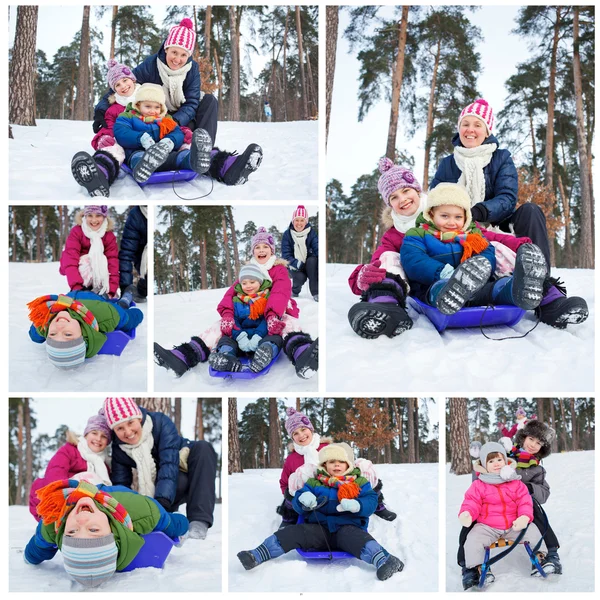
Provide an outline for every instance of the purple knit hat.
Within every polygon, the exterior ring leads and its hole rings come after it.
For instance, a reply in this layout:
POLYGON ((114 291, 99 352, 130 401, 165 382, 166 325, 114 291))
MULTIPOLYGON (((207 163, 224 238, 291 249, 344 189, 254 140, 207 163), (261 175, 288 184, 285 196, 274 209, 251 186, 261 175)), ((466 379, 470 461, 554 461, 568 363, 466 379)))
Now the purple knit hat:
POLYGON ((379 168, 381 175, 378 181, 378 189, 386 205, 390 207, 389 200, 390 195, 399 189, 411 188, 420 194, 422 190, 421 186, 412 171, 404 167, 396 165, 388 157, 382 157, 379 161, 379 168))
POLYGON ((110 88, 114 90, 114 87, 119 80, 124 78, 128 78, 135 82, 136 82, 136 77, 131 69, 125 65, 120 63, 114 59, 110 59, 107 64, 107 79, 110 88))
POLYGON ((83 434, 84 438, 89 432, 94 431, 100 431, 106 435, 110 442, 112 436, 112 432, 109 426, 105 416, 101 414, 97 414, 89 418, 85 429, 83 434))
POLYGON ((265 227, 262 226, 258 228, 257 232, 251 239, 251 249, 253 254, 256 245, 261 244, 267 244, 271 249, 273 254, 276 254, 275 246, 275 242, 272 234, 268 233, 265 227))
POLYGON ((108 214, 108 205, 85 205, 83 212, 84 215, 93 214, 100 214, 106 218, 108 214))
POLYGON ((285 426, 290 438, 295 430, 301 427, 305 427, 314 432, 314 428, 309 418, 304 414, 289 406, 286 410, 288 417, 285 423, 285 426))

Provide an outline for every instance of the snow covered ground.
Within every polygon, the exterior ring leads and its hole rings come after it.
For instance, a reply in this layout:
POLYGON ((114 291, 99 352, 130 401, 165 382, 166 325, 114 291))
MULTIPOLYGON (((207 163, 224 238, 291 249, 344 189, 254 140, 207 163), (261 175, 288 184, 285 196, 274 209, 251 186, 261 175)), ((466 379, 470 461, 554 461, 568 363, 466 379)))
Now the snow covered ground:
MULTIPOLYGON (((227 393, 272 390, 279 392, 301 392, 318 390, 318 373, 308 380, 298 377, 292 364, 285 355, 281 354, 268 373, 258 378, 249 380, 211 377, 208 370, 208 363, 201 363, 178 379, 172 371, 154 365, 155 391, 163 391, 177 393, 187 391, 191 392, 222 391, 227 393)), ((220 319, 216 309, 228 288, 154 296, 155 316, 154 340, 166 349, 188 341, 194 335, 200 335, 220 319)), ((305 285, 297 301, 300 309, 300 323, 303 331, 311 335, 314 340, 318 335, 318 305, 309 294, 308 285, 305 285)))
MULTIPOLYGON (((229 187, 215 181, 213 191, 203 202, 255 199, 262 200, 315 200, 318 196, 318 121, 299 121, 285 123, 221 122, 218 127, 217 144, 220 149, 242 153, 249 143, 258 143, 263 149, 263 162, 245 185, 229 187)), ((91 122, 60 120, 37 120, 37 127, 12 126, 14 138, 9 142, 9 197, 11 201, 22 200, 83 201, 89 197, 85 189, 79 186, 73 178, 70 169, 71 157, 79 151, 93 152, 90 142, 94 134, 91 122)), ((111 200, 127 200, 129 204, 150 200, 180 200, 174 193, 171 185, 164 184, 139 187, 130 175, 122 173, 110 190, 111 200)), ((179 195, 190 200, 210 192, 211 180, 206 176, 187 183, 177 183, 175 187, 179 195)))
POLYGON ((120 356, 98 355, 88 360, 80 368, 64 371, 55 367, 48 359, 44 344, 38 344, 31 341, 28 334, 30 323, 26 304, 37 297, 48 294, 68 293, 69 289, 65 277, 59 274, 59 263, 19 263, 9 262, 9 282, 10 286, 9 303, 10 322, 9 327, 9 388, 10 392, 23 391, 33 392, 38 391, 71 391, 92 390, 96 392, 117 390, 121 393, 147 390, 147 304, 140 304, 139 308, 144 312, 145 319, 136 330, 136 338, 130 342, 120 356))
MULTIPOLYGON (((550 498, 543 507, 561 546, 559 553, 563 569, 563 575, 551 575, 545 579, 530 576, 530 561, 524 548, 517 548, 507 556, 496 563, 492 569, 496 579, 488 590, 495 592, 513 592, 521 594, 535 592, 593 592, 595 559, 594 542, 594 470, 595 452, 587 451, 552 455, 543 461, 551 491, 550 498)), ((450 592, 462 592, 461 571, 456 562, 460 526, 457 516, 466 490, 471 483, 471 475, 457 476, 449 474, 449 465, 447 473, 446 551, 446 589, 450 592)))
MULTIPOLYGON (((327 264, 327 389, 336 392, 398 393, 402 394, 442 392, 449 394, 487 391, 505 394, 530 392, 535 394, 567 392, 589 392, 594 390, 594 339, 595 317, 594 270, 553 269, 553 274, 565 281, 570 296, 582 296, 588 303, 591 315, 582 325, 569 325, 566 330, 558 330, 541 323, 525 338, 500 341, 487 340, 478 329, 448 329, 440 335, 427 317, 418 313, 411 307, 409 313, 414 322, 412 329, 395 338, 381 337, 375 340, 365 340, 354 333, 349 324, 347 315, 350 307, 361 299, 351 292, 347 281, 355 265, 327 264), (375 367, 380 375, 371 377, 375 367)), ((496 338, 523 334, 534 326, 534 317, 531 311, 513 328, 502 327, 486 328, 486 334, 496 338)))
MULTIPOLYGON (((222 535, 221 504, 216 504, 214 513, 215 521, 205 540, 186 540, 181 548, 173 547, 163 569, 147 568, 124 573, 116 573, 108 582, 96 589, 100 592, 199 592, 221 592, 221 571, 222 535)), ((59 551, 51 561, 46 561, 37 566, 27 565, 23 559, 23 552, 37 525, 28 508, 23 506, 12 506, 8 508, 9 536, 9 592, 79 592, 88 591, 83 586, 70 579, 64 571, 62 555, 59 551)), ((185 513, 185 505, 181 506, 179 512, 185 513)))
POLYGON ((394 465, 376 465, 377 472, 383 482, 383 491, 387 505, 399 515, 392 523, 372 516, 369 523, 369 531, 379 543, 405 563, 404 570, 383 583, 377 579, 374 567, 356 559, 347 559, 330 562, 326 560, 307 562, 294 551, 259 566, 249 572, 244 569, 236 556, 239 551, 255 548, 278 528, 282 518, 274 512, 282 498, 279 486, 280 469, 249 470, 229 476, 229 542, 228 571, 230 592, 365 592, 380 593, 438 591, 437 565, 435 558, 438 554, 438 464, 394 465))

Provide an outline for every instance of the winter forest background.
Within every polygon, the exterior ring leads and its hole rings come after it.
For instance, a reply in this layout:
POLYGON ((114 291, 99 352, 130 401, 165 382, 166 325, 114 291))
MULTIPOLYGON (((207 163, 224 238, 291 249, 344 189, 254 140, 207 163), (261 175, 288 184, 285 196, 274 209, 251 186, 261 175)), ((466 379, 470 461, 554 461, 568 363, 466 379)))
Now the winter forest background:
POLYGON ((461 109, 479 96, 488 100, 496 114, 495 132, 502 148, 510 149, 519 172, 519 203, 536 202, 546 214, 553 266, 594 268, 594 204, 592 170, 595 111, 595 6, 539 6, 513 7, 419 6, 382 7, 378 6, 327 7, 327 62, 326 66, 328 157, 327 212, 327 261, 337 263, 367 262, 384 232, 378 221, 383 204, 377 190, 377 159, 384 155, 414 169, 426 192, 440 160, 452 151, 451 141, 461 109), (512 66, 501 88, 496 71, 512 66), (505 25, 506 14, 516 12, 513 22, 505 25), (348 143, 359 138, 360 144, 348 143))

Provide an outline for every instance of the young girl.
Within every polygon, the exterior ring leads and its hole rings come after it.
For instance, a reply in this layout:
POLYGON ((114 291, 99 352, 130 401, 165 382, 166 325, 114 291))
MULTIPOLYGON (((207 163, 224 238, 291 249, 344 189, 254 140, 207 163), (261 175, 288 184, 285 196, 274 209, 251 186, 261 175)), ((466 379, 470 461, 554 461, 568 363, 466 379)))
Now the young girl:
POLYGON ((184 535, 188 529, 188 520, 182 514, 170 514, 155 500, 122 486, 95 485, 86 480, 64 479, 50 483, 37 492, 39 503, 37 507, 38 516, 42 519, 38 524, 36 532, 25 548, 24 559, 27 564, 36 565, 53 558, 59 549, 62 553, 65 570, 70 577, 85 587, 98 587, 110 579, 116 571, 122 570, 130 564, 145 543, 141 535, 160 530, 172 538, 184 535))
POLYGON ((111 432, 105 418, 101 415, 95 415, 89 418, 82 437, 80 438, 71 431, 67 431, 66 442, 54 455, 50 460, 47 466, 43 477, 35 480, 31 486, 29 504, 29 510, 36 520, 41 520, 36 510, 39 502, 36 492, 43 487, 55 481, 73 478, 77 474, 85 472, 95 473, 103 484, 111 485, 109 470, 110 461, 107 448, 111 438, 111 432))
POLYGON ((197 539, 205 539, 208 529, 212 526, 215 500, 215 485, 217 457, 212 445, 205 441, 193 442, 180 436, 173 422, 164 413, 148 411, 139 406, 130 398, 106 398, 103 409, 109 426, 115 435, 112 444, 112 480, 115 485, 132 486, 133 468, 137 469, 139 493, 152 497, 169 512, 175 512, 181 503, 186 503, 186 513, 190 522, 189 537, 197 539))
MULTIPOLYGON (((309 335, 300 331, 297 319, 299 312, 296 302, 291 296, 291 285, 286 266, 287 262, 276 257, 274 240, 264 227, 260 227, 251 240, 252 256, 249 264, 258 268, 265 279, 271 282, 271 288, 264 312, 267 325, 267 334, 259 343, 253 357, 250 368, 256 372, 263 370, 282 348, 295 367, 298 376, 306 379, 312 377, 318 369, 318 339, 313 341, 309 335)), ((235 325, 233 297, 237 294, 235 287, 240 281, 236 281, 228 290, 216 309, 222 317, 217 327, 212 327, 203 333, 201 337, 195 336, 188 342, 167 350, 155 342, 154 350, 158 365, 174 370, 178 377, 201 362, 208 360, 209 352, 208 348, 215 345, 221 336, 231 337, 235 325)))
MULTIPOLYGON (((166 102, 169 113, 179 126, 187 126, 193 131, 200 129, 205 130, 210 138, 210 167, 207 172, 215 179, 227 185, 239 185, 245 183, 251 173, 257 170, 262 160, 262 148, 256 144, 250 144, 239 157, 236 152, 221 151, 217 148, 211 148, 215 144, 217 129, 218 103, 213 95, 201 92, 200 70, 198 65, 192 58, 196 42, 196 33, 193 22, 188 18, 184 18, 179 25, 173 26, 158 52, 145 59, 142 63, 132 70, 139 84, 150 83, 163 87, 167 94, 166 102)), ((96 107, 94 115, 94 132, 98 131, 105 126, 105 113, 109 106, 108 99, 112 91, 108 91, 96 107)))
MULTIPOLYGON (((533 519, 533 504, 527 488, 515 470, 515 461, 508 459, 504 446, 495 442, 488 442, 481 447, 479 462, 474 467, 479 476, 471 485, 467 491, 459 512, 459 520, 463 527, 469 527, 473 521, 478 521, 469 532, 464 546, 465 564, 463 571, 463 586, 465 590, 477 585, 480 577, 480 567, 483 562, 486 547, 500 538, 515 541, 521 530, 528 526, 533 519)), ((541 536, 535 525, 529 525, 529 539, 537 541, 541 536)), ((489 570, 485 579, 491 583, 495 578, 489 570)))
POLYGON ((100 295, 106 294, 111 298, 115 297, 119 283, 119 274, 118 251, 116 237, 112 231, 113 221, 108 215, 108 207, 104 205, 91 205, 78 212, 75 218, 76 224, 69 233, 60 260, 59 273, 67 277, 68 284, 71 291, 86 289, 100 295))
POLYGON ((444 314, 454 314, 466 304, 473 306, 488 305, 515 305, 527 310, 536 308, 542 299, 543 283, 547 273, 547 267, 542 251, 533 244, 522 244, 516 254, 514 275, 494 281, 490 279, 496 267, 495 251, 471 219, 470 199, 464 187, 457 184, 441 184, 429 193, 425 210, 417 219, 417 227, 408 230, 402 245, 400 256, 411 286, 411 294, 423 301, 435 306, 444 314))
POLYGON ((377 496, 366 478, 362 477, 359 469, 355 467, 350 447, 345 444, 330 444, 319 451, 318 460, 319 468, 314 478, 309 479, 303 487, 295 493, 293 507, 304 518, 304 523, 286 526, 264 540, 262 544, 253 550, 239 552, 237 556, 245 569, 249 570, 268 560, 275 558, 297 548, 305 550, 324 550, 331 548, 348 552, 376 568, 378 579, 385 580, 404 569, 402 561, 387 552, 367 531, 369 519, 377 505, 377 496))
POLYGON ((83 291, 75 291, 65 295, 48 295, 39 297, 29 303, 29 318, 32 323, 29 332, 30 339, 37 343, 45 343, 49 360, 58 368, 72 368, 81 365, 86 359, 95 356, 107 340, 106 333, 116 330, 129 332, 143 321, 143 313, 135 307, 126 309, 91 292, 83 291))
POLYGON ((522 406, 519 406, 516 412, 516 421, 509 430, 506 423, 498 423, 498 426, 503 436, 510 438, 512 438, 518 430, 522 429, 530 420, 536 420, 538 416, 534 415, 529 420, 527 417, 525 411, 522 406))
MULTIPOLYGON (((284 425, 292 441, 288 447, 289 453, 284 462, 280 480, 280 486, 284 499, 277 511, 282 517, 281 529, 298 521, 298 513, 293 509, 292 502, 293 496, 309 479, 315 475, 315 471, 318 466, 318 451, 334 441, 329 437, 321 437, 315 432, 311 421, 306 415, 289 406, 286 410, 288 417, 284 425)), ((355 464, 360 470, 362 475, 367 477, 378 497, 378 503, 374 514, 385 520, 392 521, 398 516, 383 504, 382 483, 378 478, 371 462, 365 459, 356 459, 355 464)))
MULTIPOLYGON (((471 199, 473 220, 499 226, 505 231, 513 230, 516 236, 528 236, 542 251, 548 266, 550 266, 550 250, 545 217, 540 207, 528 201, 515 210, 518 193, 518 175, 509 151, 499 148, 499 143, 493 134, 494 116, 491 106, 483 99, 477 99, 462 110, 458 119, 457 132, 452 139, 455 151, 441 161, 430 187, 434 189, 441 182, 458 183, 465 186, 471 199)), ((567 324, 584 322, 589 313, 587 304, 583 298, 577 297, 567 298, 565 288, 557 278, 547 277, 544 283, 544 298, 539 309, 541 321, 557 328, 565 328, 567 324)))

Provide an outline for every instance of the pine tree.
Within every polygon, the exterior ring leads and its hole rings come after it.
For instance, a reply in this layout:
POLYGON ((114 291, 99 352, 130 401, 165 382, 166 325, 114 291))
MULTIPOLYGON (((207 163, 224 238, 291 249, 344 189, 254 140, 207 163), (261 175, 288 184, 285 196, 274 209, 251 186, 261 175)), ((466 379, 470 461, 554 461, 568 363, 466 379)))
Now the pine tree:
POLYGON ((237 398, 229 398, 228 403, 228 474, 237 473, 241 473, 243 472, 240 448, 240 440, 238 431, 237 414, 237 398))
POLYGON ((326 142, 327 144, 330 119, 332 97, 335 69, 337 45, 339 13, 340 6, 326 6, 326 142))
POLYGON ((469 453, 469 429, 467 403, 467 398, 452 398, 448 400, 449 409, 450 442, 451 464, 450 472, 458 475, 462 475, 470 473, 472 469, 471 461, 469 453))

